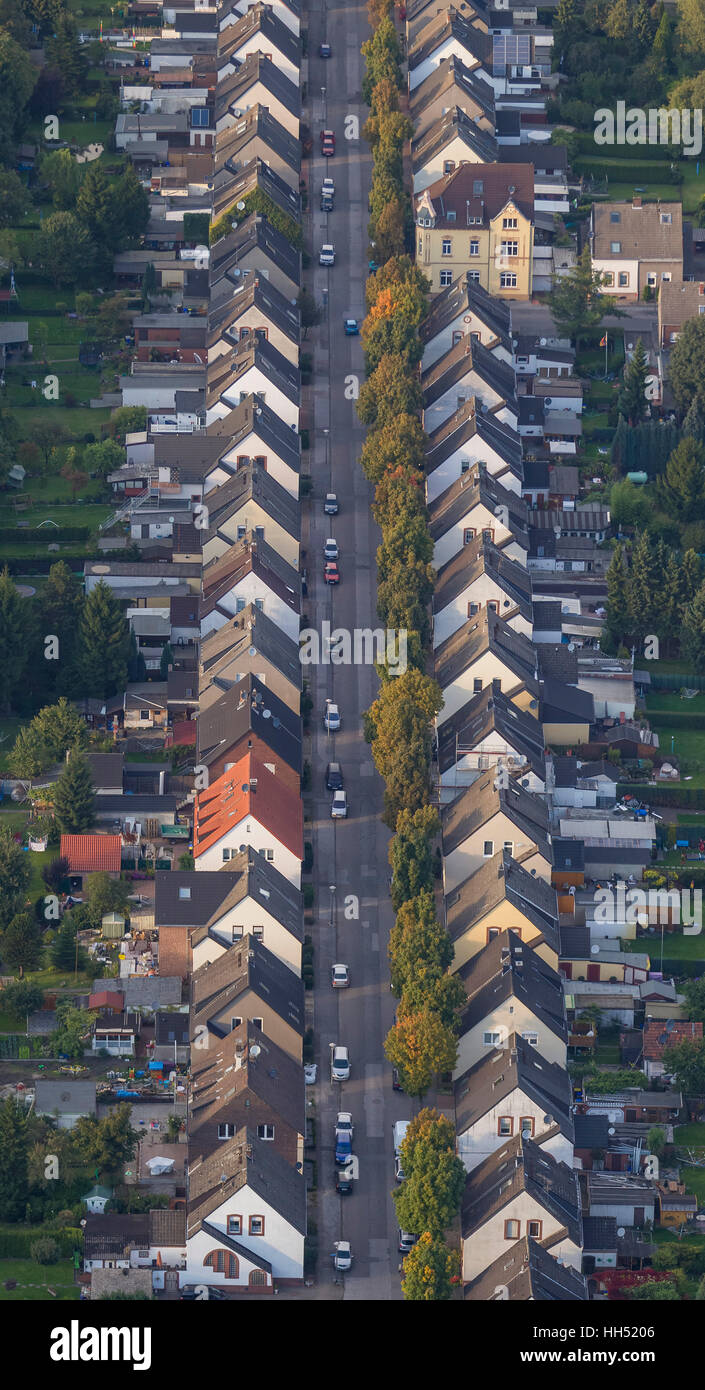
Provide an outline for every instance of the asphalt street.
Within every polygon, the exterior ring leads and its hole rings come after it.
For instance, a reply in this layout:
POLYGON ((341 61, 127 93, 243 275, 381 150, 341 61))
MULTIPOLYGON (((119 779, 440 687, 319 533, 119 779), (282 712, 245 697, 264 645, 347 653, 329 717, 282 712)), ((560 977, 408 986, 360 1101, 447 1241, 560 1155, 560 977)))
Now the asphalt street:
MULTIPOLYGON (((362 713, 375 698, 378 683, 373 664, 317 665, 307 670, 313 699, 314 879, 316 889, 315 962, 316 1088, 306 1088, 315 1101, 317 1145, 319 1284, 335 1279, 330 1253, 336 1239, 350 1240, 354 1259, 351 1272, 341 1277, 344 1299, 401 1299, 397 1234, 391 1191, 394 1185, 392 1130, 394 1121, 412 1115, 412 1101, 392 1089, 392 1071, 383 1054, 383 1040, 394 1018, 394 999, 389 990, 387 943, 393 917, 389 896, 388 833, 380 821, 383 787, 363 736, 362 713), (352 1111, 359 1175, 352 1194, 341 1197, 335 1191, 334 1130, 339 1109, 352 1111), (326 763, 331 759, 341 762, 349 806, 347 820, 330 819, 331 794, 325 790, 326 763), (347 1083, 331 1083, 329 1046, 338 1042, 349 1047, 352 1075, 347 1083), (322 725, 327 697, 340 705, 341 731, 328 735, 322 725), (330 981, 331 965, 337 961, 349 965, 351 987, 333 991, 330 981)), ((358 463, 364 433, 357 418, 351 378, 365 379, 360 338, 344 336, 345 317, 363 318, 368 255, 367 203, 371 171, 370 151, 361 137, 346 139, 346 117, 356 116, 361 130, 368 113, 359 96, 363 68, 360 47, 370 32, 364 5, 316 5, 309 10, 309 71, 310 121, 314 144, 309 195, 313 213, 313 286, 316 300, 325 306, 325 321, 314 333, 313 493, 308 555, 308 619, 319 631, 323 620, 349 631, 377 627, 375 553, 381 537, 370 512, 371 490, 358 463), (330 535, 338 541, 341 584, 330 588, 323 582, 323 546, 330 535), (320 212, 320 186, 327 174, 336 180, 335 209, 330 215, 320 212), (328 160, 320 155, 319 131, 325 126, 336 133, 336 155, 328 160), (334 243, 337 263, 330 270, 317 266, 322 243, 334 243), (331 519, 323 514, 325 492, 336 491, 341 511, 331 519), (332 58, 320 60, 317 49, 324 38, 332 47, 332 58)))

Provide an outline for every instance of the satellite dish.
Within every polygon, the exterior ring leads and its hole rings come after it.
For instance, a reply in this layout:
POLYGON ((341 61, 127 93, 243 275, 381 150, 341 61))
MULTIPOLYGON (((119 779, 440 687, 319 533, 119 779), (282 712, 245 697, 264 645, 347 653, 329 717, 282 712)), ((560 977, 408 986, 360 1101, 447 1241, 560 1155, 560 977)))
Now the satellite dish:
POLYGON ((616 1132, 614 1126, 610 1126, 608 1129, 608 1135, 610 1136, 614 1136, 615 1132, 616 1132))
POLYGON ((237 210, 241 212, 245 210, 246 205, 244 201, 239 200, 236 205, 237 210))
POLYGON ((250 1053, 249 1051, 250 1058, 255 1058, 259 1056, 261 1052, 261 1047, 257 1044, 255 1044, 250 1047, 250 1053))
POLYGON ((591 944, 591 954, 595 955, 599 953, 599 947, 597 944, 593 944, 592 946, 591 944))
POLYGON ((267 719, 271 718, 271 710, 265 708, 262 712, 263 719, 267 719))
POLYGON ((248 655, 253 658, 256 654, 256 648, 252 645, 248 650, 248 655))
POLYGON ((620 1226, 617 1230, 617 1234, 619 1238, 623 1238, 626 1234, 624 1226, 620 1226))

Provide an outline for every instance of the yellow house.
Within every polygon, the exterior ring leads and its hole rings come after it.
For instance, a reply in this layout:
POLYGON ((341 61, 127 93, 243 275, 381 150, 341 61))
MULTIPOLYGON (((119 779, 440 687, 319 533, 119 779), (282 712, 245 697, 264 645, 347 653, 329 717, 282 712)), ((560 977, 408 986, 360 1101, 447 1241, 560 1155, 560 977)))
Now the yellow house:
POLYGON ((437 294, 466 272, 490 294, 502 298, 528 300, 531 295, 534 228, 534 170, 532 165, 462 163, 422 191, 415 200, 416 262, 430 280, 432 293, 437 294))
POLYGON ((445 897, 445 924, 454 946, 453 971, 458 970, 505 930, 511 930, 528 945, 554 970, 558 970, 560 934, 556 892, 549 882, 529 873, 505 851, 500 851, 445 897))

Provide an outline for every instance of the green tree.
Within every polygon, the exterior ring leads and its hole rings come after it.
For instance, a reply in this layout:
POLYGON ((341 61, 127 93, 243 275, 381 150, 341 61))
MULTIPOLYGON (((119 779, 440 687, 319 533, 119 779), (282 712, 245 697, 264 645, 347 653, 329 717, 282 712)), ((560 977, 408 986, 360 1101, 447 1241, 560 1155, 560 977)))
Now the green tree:
POLYGON ((115 440, 108 439, 90 444, 84 450, 82 462, 89 475, 95 474, 104 479, 112 472, 121 467, 124 461, 124 451, 115 440))
POLYGON ((410 1232, 427 1231, 434 1235, 441 1236, 457 1215, 467 1179, 467 1175, 462 1161, 455 1156, 454 1149, 432 1150, 421 1152, 421 1144, 417 1144, 413 1170, 393 1194, 398 1220, 402 1229, 410 1232))
POLYGON ((30 649, 33 621, 29 600, 21 596, 6 567, 0 574, 0 713, 10 713, 17 693, 24 688, 26 672, 30 656, 30 649))
MULTIPOLYGON (((97 1017, 97 1012, 78 1008, 69 1000, 61 1000, 57 1005, 57 1027, 50 1037, 51 1048, 54 1055, 76 1058, 82 1057, 87 1044, 91 1028, 97 1017)), ((59 967, 63 969, 74 969, 74 953, 69 964, 59 967)), ((80 1117, 79 1125, 88 1117, 80 1117)), ((75 1133, 75 1128, 71 1136, 73 1141, 75 1133)), ((72 1147, 79 1147, 72 1142, 72 1147)))
POLYGON ((17 173, 13 170, 5 169, 0 172, 0 228, 17 227, 22 221, 32 205, 25 185, 17 173))
POLYGON ((600 272, 593 269, 589 246, 586 245, 575 267, 566 274, 554 278, 553 287, 548 297, 549 306, 558 331, 578 344, 590 330, 598 326, 606 315, 616 313, 616 298, 602 293, 607 278, 600 272))
POLYGON ((88 883, 86 898, 96 926, 100 926, 103 916, 111 912, 116 912, 129 916, 129 900, 130 888, 127 882, 111 879, 107 873, 99 872, 91 874, 88 883))
POLYGON ((162 650, 160 660, 160 676, 161 680, 166 680, 168 676, 169 667, 173 665, 174 657, 171 645, 167 642, 162 650))
POLYGON ((304 287, 300 292, 297 301, 297 306, 299 310, 303 340, 307 339, 309 329, 320 324, 323 316, 322 308, 315 299, 311 291, 304 287))
POLYGON ((78 636, 77 665, 83 695, 104 698, 124 689, 126 684, 129 652, 129 628, 118 602, 111 589, 102 581, 87 595, 83 608, 78 636))
MULTIPOLYGON (((27 106, 37 81, 38 71, 25 48, 15 41, 7 29, 0 29, 0 160, 7 165, 12 163, 13 146, 21 136, 28 118, 27 106)), ((15 187, 11 180, 9 188, 15 187)))
POLYGON ((627 419, 631 425, 635 425, 645 418, 647 406, 645 391, 649 370, 647 354, 640 337, 637 342, 632 356, 624 368, 622 388, 618 398, 618 411, 627 419))
POLYGON ((409 979, 413 976, 420 963, 432 966, 439 975, 447 970, 453 959, 453 947, 447 932, 437 919, 433 894, 428 888, 406 902, 400 908, 390 935, 388 951, 391 965, 392 989, 397 996, 401 996, 409 979))
POLYGON ((135 1156, 139 1135, 131 1126, 131 1106, 119 1106, 112 1109, 105 1118, 99 1120, 92 1116, 81 1116, 72 1130, 72 1140, 75 1151, 84 1163, 97 1167, 101 1173, 112 1175, 120 1173, 124 1164, 135 1156))
POLYGON ((691 435, 686 435, 675 448, 668 459, 664 479, 660 480, 661 493, 665 504, 671 514, 683 520, 701 518, 705 511, 705 445, 698 443, 691 435))
POLYGON ((19 972, 19 979, 23 978, 25 969, 32 970, 39 966, 42 954, 41 933, 36 921, 29 912, 20 912, 11 919, 3 934, 1 946, 3 960, 8 965, 19 972))
POLYGON ((377 699, 366 713, 365 719, 374 762, 385 782, 385 822, 394 829, 401 809, 415 810, 428 800, 432 721, 443 704, 440 688, 435 681, 414 668, 410 668, 394 680, 382 686, 377 699))
POLYGON ((451 1250, 443 1240, 427 1232, 421 1235, 405 1259, 402 1280, 402 1289, 405 1301, 446 1301, 451 1298, 453 1285, 460 1282, 460 1258, 458 1252, 451 1250))
POLYGON ((60 10, 53 22, 53 30, 45 45, 45 54, 46 62, 60 71, 68 93, 73 94, 79 91, 87 75, 88 61, 83 45, 80 43, 75 19, 66 10, 60 10))
POLYGON ((31 727, 36 730, 46 749, 50 763, 63 759, 70 748, 85 748, 88 742, 88 731, 84 720, 74 706, 69 703, 65 697, 61 697, 56 704, 43 707, 33 719, 31 727))
POLYGON ((628 1293, 630 1300, 645 1301, 681 1301, 682 1295, 676 1282, 650 1280, 630 1289, 628 1293))
POLYGON ((53 151, 44 155, 41 162, 40 173, 42 181, 48 185, 51 191, 54 208, 60 211, 69 211, 73 210, 80 187, 85 166, 79 165, 70 150, 67 148, 53 151))
POLYGON ((664 1063, 668 1071, 674 1075, 678 1086, 689 1095, 702 1095, 705 1090, 705 1039, 697 1041, 684 1041, 666 1049, 664 1053, 664 1063))
POLYGON ((648 633, 656 631, 660 608, 660 587, 662 577, 658 570, 650 538, 646 532, 639 532, 632 550, 629 586, 630 631, 634 637, 641 639, 648 633))
POLYGON ((113 412, 111 419, 111 435, 115 438, 124 440, 126 433, 145 431, 147 423, 147 414, 146 407, 133 405, 120 407, 113 412))
POLYGON ((26 1108, 11 1097, 0 1103, 0 1220, 4 1222, 18 1222, 24 1218, 29 1191, 27 1173, 28 1160, 27 1119, 26 1108))
MULTIPOLYGON (((39 658, 45 683, 51 690, 63 693, 72 693, 77 636, 84 602, 78 581, 63 560, 52 565, 45 585, 34 602, 38 605, 40 646, 39 658), (48 635, 58 638, 58 660, 45 660, 45 640, 48 635)), ((53 644, 48 650, 53 651, 53 644)))
POLYGON ((5 986, 2 992, 2 1000, 3 1010, 10 1014, 15 1020, 24 1024, 28 1015, 41 1009, 44 999, 44 990, 26 980, 20 980, 5 986))
POLYGON ((610 490, 609 504, 612 521, 620 527, 644 527, 653 515, 653 503, 639 486, 631 483, 627 478, 613 484, 610 490))
POLYGON ((696 399, 701 408, 705 407, 705 316, 698 316, 685 322, 676 342, 671 350, 669 368, 669 379, 678 410, 684 415, 696 399))
POLYGON ((94 256, 91 235, 72 212, 56 212, 44 220, 37 238, 37 255, 43 270, 58 286, 71 286, 84 279, 91 271, 94 256))
POLYGON ((31 781, 45 770, 49 765, 49 760, 46 749, 37 729, 32 724, 24 726, 19 730, 8 760, 9 768, 13 776, 31 781))
POLYGON ((454 1032, 446 1026, 432 1008, 426 1007, 413 1014, 400 1018, 387 1035, 384 1044, 385 1055, 392 1066, 397 1068, 403 1088, 410 1096, 422 1096, 429 1088, 436 1075, 454 1070, 457 1058, 457 1044, 454 1032))
POLYGON ((63 770, 54 787, 54 810, 57 821, 63 833, 83 833, 91 829, 95 820, 95 799, 94 786, 89 765, 85 755, 79 748, 75 747, 70 753, 63 770))
POLYGON ((688 978, 684 979, 680 987, 685 995, 687 1002, 686 1016, 689 1020, 705 1023, 705 977, 698 979, 688 978))
POLYGON ((142 186, 133 164, 129 163, 123 173, 113 184, 111 192, 111 201, 116 228, 112 236, 112 244, 121 249, 132 243, 139 241, 146 229, 149 219, 149 196, 147 190, 142 186))
POLYGON ((705 582, 684 609, 682 626, 680 634, 680 648, 682 657, 698 675, 705 674, 705 582))
POLYGON ((28 858, 14 838, 10 826, 0 824, 0 927, 4 928, 22 905, 29 885, 30 873, 28 858))
POLYGON ((384 354, 360 390, 356 411, 362 423, 370 427, 377 427, 395 423, 401 415, 412 415, 421 410, 422 400, 420 383, 417 375, 410 375, 405 360, 397 354, 384 354))
POLYGON ((400 415, 395 421, 386 423, 380 428, 368 434, 361 452, 360 463, 369 481, 378 485, 388 474, 398 476, 398 470, 402 470, 402 476, 410 469, 422 474, 424 466, 426 440, 419 420, 414 415, 400 415))
POLYGON ((440 820, 436 809, 428 804, 414 811, 402 810, 396 822, 396 834, 389 845, 389 860, 392 872, 391 896, 394 909, 398 913, 405 903, 418 899, 434 886, 434 864, 433 841, 440 832, 440 820))

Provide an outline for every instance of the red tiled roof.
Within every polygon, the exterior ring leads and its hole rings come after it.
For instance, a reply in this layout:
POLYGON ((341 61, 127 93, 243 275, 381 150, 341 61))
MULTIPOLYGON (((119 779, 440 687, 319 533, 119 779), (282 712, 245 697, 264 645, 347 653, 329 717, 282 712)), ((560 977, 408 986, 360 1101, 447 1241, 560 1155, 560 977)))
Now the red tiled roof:
POLYGON ((117 835, 87 834, 62 834, 60 844, 60 856, 69 859, 69 872, 74 873, 101 871, 119 873, 121 868, 121 837, 117 835))
POLYGON ((112 990, 105 989, 89 995, 88 1009, 111 1009, 120 1012, 124 1011, 124 992, 117 990, 112 990))
POLYGON ((194 838, 194 858, 214 845, 232 828, 250 815, 298 858, 302 857, 303 818, 301 798, 288 788, 253 753, 249 752, 208 788, 199 793, 195 805, 194 838), (251 789, 251 779, 257 779, 256 791, 251 789))
POLYGON ((703 1040, 703 1023, 670 1019, 668 1020, 650 1020, 645 1024, 643 1038, 643 1054, 645 1060, 663 1060, 666 1049, 684 1041, 703 1040))

